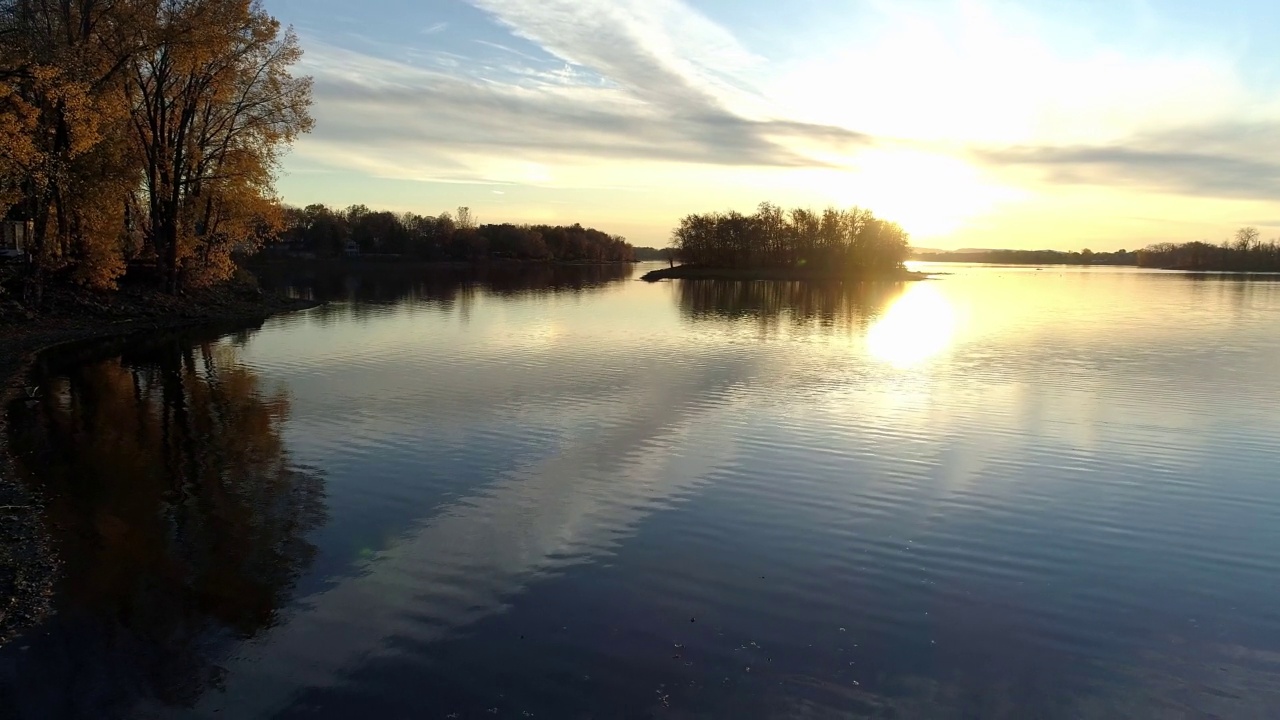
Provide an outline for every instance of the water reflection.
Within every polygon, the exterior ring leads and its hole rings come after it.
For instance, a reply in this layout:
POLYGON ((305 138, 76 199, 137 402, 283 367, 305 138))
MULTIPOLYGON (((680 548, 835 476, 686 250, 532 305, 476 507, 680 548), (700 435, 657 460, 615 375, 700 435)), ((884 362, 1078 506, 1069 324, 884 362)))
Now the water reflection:
POLYGON ((1280 432, 1266 399, 1275 396, 1280 287, 1269 283, 1243 290, 1163 275, 1091 269, 1058 273, 991 268, 938 282, 841 289, 781 284, 585 282, 514 289, 511 295, 466 276, 459 284, 405 281, 382 292, 405 301, 336 303, 331 322, 309 313, 270 320, 243 348, 244 339, 127 346, 123 359, 61 358, 42 372, 56 390, 17 420, 64 542, 70 574, 55 623, 0 651, 0 717, 1272 717, 1280 704, 1280 619, 1270 582, 1280 564, 1273 438, 1280 432), (313 563, 298 546, 286 558, 282 522, 253 519, 271 493, 233 492, 246 477, 254 486, 288 482, 289 455, 323 468, 330 520, 309 538, 320 549, 313 563), (283 470, 231 461, 244 441, 191 418, 263 413, 199 410, 238 371, 252 380, 245 403, 267 407, 283 470), (242 570, 235 540, 250 537, 259 565, 306 567, 296 585, 280 570, 257 605, 220 597, 217 582, 240 591, 263 572, 242 570), (180 408, 190 428, 147 440, 157 459, 114 470, 114 446, 139 423, 176 425, 180 408), (125 524, 149 543, 106 553, 125 524), (105 405, 89 391, 112 377, 123 388, 105 405), (176 378, 183 402, 164 404, 165 383, 176 378))
POLYGON ((887 310, 867 331, 867 345, 870 355, 876 359, 898 367, 912 367, 948 348, 956 333, 957 320, 955 311, 945 295, 932 284, 921 282, 913 285, 892 303, 887 310))
POLYGON ((731 320, 756 319, 763 328, 776 327, 785 322, 790 325, 852 330, 865 328, 874 317, 904 292, 904 285, 891 283, 821 284, 796 282, 703 280, 679 283, 679 301, 682 315, 693 320, 731 320))
POLYGON ((37 374, 40 401, 12 407, 13 445, 23 472, 46 499, 48 524, 64 566, 54 618, 22 648, 4 649, 19 656, 2 677, 0 698, 25 718, 115 717, 143 696, 173 705, 189 705, 207 689, 223 683, 218 654, 227 641, 250 638, 271 625, 316 551, 307 536, 325 520, 324 485, 319 475, 293 464, 280 430, 291 409, 286 392, 264 388, 256 374, 239 362, 234 342, 172 335, 128 346, 124 355, 86 363, 84 353, 47 359, 37 374))
POLYGON ((253 269, 264 289, 283 292, 292 296, 329 302, 368 303, 377 304, 408 300, 433 302, 447 306, 472 299, 477 289, 501 296, 555 292, 577 292, 632 278, 635 268, 630 263, 589 265, 522 264, 462 265, 328 262, 318 261, 301 264, 270 264, 253 269))
MULTIPOLYGON (((232 676, 225 694, 208 694, 198 708, 201 717, 293 717, 308 707, 334 707, 346 692, 384 682, 378 670, 409 648, 424 648, 452 637, 466 627, 507 611, 529 585, 616 550, 647 516, 676 504, 676 498, 695 492, 716 464, 725 462, 731 450, 736 389, 750 370, 743 362, 722 356, 717 362, 668 368, 651 365, 609 388, 594 387, 584 375, 547 377, 525 402, 533 406, 552 401, 588 414, 597 431, 562 438, 543 459, 514 467, 477 492, 435 509, 386 549, 371 554, 358 572, 305 599, 304 609, 265 636, 266 641, 227 664, 232 676), (703 433, 698 456, 685 458, 672 450, 697 427, 722 429, 703 433)), ((563 673, 564 657, 524 657, 512 665, 526 671, 538 663, 558 670, 539 691, 563 696, 563 704, 582 689, 563 673)), ((445 713, 439 699, 394 690, 377 698, 379 705, 403 704, 445 713)), ((490 409, 509 393, 494 379, 492 389, 472 397, 472 402, 490 409)), ((504 644, 486 647, 486 669, 495 669, 493 658, 511 649, 504 644)), ((600 636, 589 633, 579 651, 588 653, 600 636)), ((605 666, 573 670, 605 677, 605 666)), ((449 684, 465 687, 471 680, 453 675, 449 684)), ((488 687, 483 693, 494 699, 502 691, 488 687)))

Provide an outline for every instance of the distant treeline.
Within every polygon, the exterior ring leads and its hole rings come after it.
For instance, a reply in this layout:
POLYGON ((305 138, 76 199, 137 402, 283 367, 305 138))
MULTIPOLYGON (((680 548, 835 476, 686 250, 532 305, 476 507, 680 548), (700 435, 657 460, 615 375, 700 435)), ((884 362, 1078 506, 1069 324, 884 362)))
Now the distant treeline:
POLYGON ((1193 242, 1180 244, 1166 243, 1153 245, 1137 253, 1137 263, 1140 267, 1199 271, 1254 272, 1280 272, 1280 243, 1274 240, 1262 242, 1257 228, 1247 227, 1236 232, 1235 239, 1218 244, 1203 242, 1193 242))
POLYGON ((467 207, 458 208, 456 215, 446 212, 436 216, 371 210, 363 205, 354 205, 340 211, 315 203, 304 208, 285 208, 286 222, 278 249, 310 253, 320 257, 333 257, 352 254, 395 255, 430 261, 477 261, 499 259, 574 262, 628 262, 633 260, 633 248, 621 237, 576 224, 569 226, 499 224, 478 225, 467 207))
POLYGON ((894 270, 901 267, 909 254, 908 235, 898 224, 877 218, 869 211, 861 209, 841 210, 829 208, 821 212, 800 208, 785 211, 780 207, 767 202, 759 205, 755 214, 747 215, 735 212, 687 215, 673 233, 673 244, 681 261, 687 264, 729 268, 817 266, 862 271, 894 270))
POLYGON ((988 250, 969 252, 929 252, 912 254, 913 259, 930 262, 982 263, 1020 265, 1136 265, 1138 253, 1124 250, 1113 252, 1096 252, 1086 249, 1080 252, 1070 252, 1047 250, 988 250))
POLYGON ((671 248, 635 247, 633 249, 635 261, 661 261, 665 262, 674 256, 675 251, 671 248))
POLYGON ((1233 239, 1216 244, 1203 241, 1155 244, 1139 251, 1093 252, 1087 249, 1081 252, 1005 250, 992 250, 949 252, 921 252, 913 254, 912 259, 933 262, 959 262, 1042 265, 1123 265, 1174 270, 1240 272, 1280 272, 1280 241, 1261 241, 1259 231, 1251 226, 1238 230, 1233 239))

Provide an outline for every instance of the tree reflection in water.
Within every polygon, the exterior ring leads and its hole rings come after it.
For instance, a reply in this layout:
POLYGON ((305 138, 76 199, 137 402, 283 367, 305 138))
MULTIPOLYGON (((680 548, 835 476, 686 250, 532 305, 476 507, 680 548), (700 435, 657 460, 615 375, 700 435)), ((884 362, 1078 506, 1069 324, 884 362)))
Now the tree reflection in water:
MULTIPOLYGON (((488 265, 461 265, 379 262, 339 262, 317 261, 296 265, 269 264, 254 270, 263 288, 292 296, 325 301, 331 303, 356 302, 368 305, 393 303, 405 300, 422 301, 447 306, 470 299, 481 287, 489 294, 504 296, 530 294, 583 292, 632 278, 636 267, 628 263, 571 265, 543 263, 500 263, 488 265)), ((313 311, 321 314, 341 311, 328 304, 313 311)))
POLYGON ((830 329, 863 330, 891 303, 905 291, 903 283, 824 283, 760 281, 699 280, 679 282, 679 304, 683 315, 694 320, 756 320, 763 330, 776 328, 784 323, 830 329))
POLYGON ((130 344, 126 354, 90 363, 81 358, 48 358, 39 373, 40 401, 14 407, 13 440, 21 471, 47 501, 46 519, 64 565, 52 620, 25 639, 26 649, 8 648, 0 704, 17 706, 21 717, 112 717, 147 697, 171 705, 187 705, 221 682, 218 658, 230 638, 248 638, 271 626, 315 552, 307 536, 326 520, 322 477, 292 463, 281 433, 290 408, 286 393, 264 389, 258 375, 239 362, 232 342, 170 335, 142 345, 130 344))

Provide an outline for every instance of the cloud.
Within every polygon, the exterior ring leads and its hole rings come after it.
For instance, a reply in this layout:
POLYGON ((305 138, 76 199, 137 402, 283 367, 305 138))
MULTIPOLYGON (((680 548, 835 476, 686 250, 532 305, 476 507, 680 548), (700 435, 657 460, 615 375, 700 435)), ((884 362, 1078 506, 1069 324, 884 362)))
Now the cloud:
POLYGON ((1280 161, 1268 158, 1280 158, 1280 127, 1260 123, 1222 123, 1140 134, 1116 144, 1060 146, 1044 145, 975 150, 974 156, 979 162, 1005 168, 1029 168, 1040 173, 1047 181, 1059 183, 1124 186, 1189 195, 1230 199, 1271 200, 1280 195, 1280 161))
POLYGON ((690 81, 685 89, 663 94, 658 84, 639 89, 626 84, 645 74, 642 69, 606 79, 578 65, 522 63, 516 66, 474 61, 455 66, 424 57, 415 66, 313 42, 304 68, 315 76, 317 131, 298 145, 300 154, 329 165, 355 164, 374 175, 420 179, 529 181, 535 178, 494 175, 477 165, 509 166, 513 160, 552 164, 568 159, 661 161, 726 166, 813 167, 825 164, 797 148, 820 147, 830 152, 849 152, 874 142, 869 136, 838 127, 767 118, 750 118, 731 112, 690 81))
POLYGON ((856 4, 861 10, 855 21, 811 29, 808 43, 772 66, 760 81, 765 93, 781 102, 797 118, 857 128, 866 133, 909 139, 991 144, 1110 144, 1140 132, 1247 118, 1280 117, 1275 92, 1261 92, 1238 62, 1239 48, 1209 31, 1177 38, 1167 27, 1146 27, 1120 2, 1103 13, 1083 11, 1078 4, 1012 3, 999 0, 897 0, 856 4), (854 88, 855 94, 831 91, 843 87, 854 88))
POLYGON ((563 61, 591 69, 646 102, 668 107, 675 106, 692 113, 722 111, 726 100, 748 100, 741 74, 761 61, 741 47, 731 34, 678 0, 470 0, 477 7, 489 13, 515 35, 527 39, 563 61))

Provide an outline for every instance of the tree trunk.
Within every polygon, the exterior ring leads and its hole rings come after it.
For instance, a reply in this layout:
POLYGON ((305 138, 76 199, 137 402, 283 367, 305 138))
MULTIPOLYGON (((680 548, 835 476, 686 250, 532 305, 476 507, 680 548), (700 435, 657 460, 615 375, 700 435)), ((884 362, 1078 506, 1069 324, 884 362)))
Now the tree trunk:
POLYGON ((172 294, 177 294, 179 289, 178 242, 177 224, 172 218, 167 218, 164 222, 164 241, 165 255, 162 260, 164 273, 165 292, 172 294))

